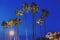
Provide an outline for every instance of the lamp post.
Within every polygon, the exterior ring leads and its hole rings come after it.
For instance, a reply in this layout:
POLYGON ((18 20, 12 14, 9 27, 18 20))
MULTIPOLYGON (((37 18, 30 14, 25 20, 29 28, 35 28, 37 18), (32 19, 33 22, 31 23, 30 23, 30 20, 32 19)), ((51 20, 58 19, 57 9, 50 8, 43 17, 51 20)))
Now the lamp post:
POLYGON ((25 2, 23 5, 24 17, 25 24, 26 30, 26 40, 28 40, 28 28, 26 20, 26 13, 28 12, 30 8, 29 4, 25 2))
POLYGON ((37 5, 33 2, 32 2, 31 6, 32 10, 31 8, 32 13, 32 17, 33 23, 32 21, 33 25, 32 23, 33 31, 33 38, 32 36, 33 40, 36 40, 36 22, 35 13, 37 13, 39 9, 37 5))

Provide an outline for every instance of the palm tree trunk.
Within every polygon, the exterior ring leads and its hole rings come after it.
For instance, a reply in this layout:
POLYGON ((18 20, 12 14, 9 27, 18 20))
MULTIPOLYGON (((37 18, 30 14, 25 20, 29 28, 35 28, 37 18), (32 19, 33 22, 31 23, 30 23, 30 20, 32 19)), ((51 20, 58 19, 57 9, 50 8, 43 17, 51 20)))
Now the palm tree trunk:
POLYGON ((46 32, 46 22, 44 17, 44 34, 45 32, 44 36, 45 38, 46 32))
POLYGON ((14 35, 14 40, 16 40, 15 36, 14 35))
POLYGON ((28 40, 28 27, 26 21, 26 13, 24 13, 24 18, 26 30, 26 40, 28 40))
MULTIPOLYGON (((19 25, 20 24, 16 25, 16 40, 20 40, 19 29, 19 25)), ((19 19, 19 16, 16 17, 19 19)))
POLYGON ((10 37, 8 33, 8 35, 8 40, 11 40, 9 39, 10 37))
POLYGON ((15 25, 14 33, 15 31, 14 38, 15 36, 15 40, 17 40, 17 29, 15 25))
POLYGON ((36 22, 35 15, 33 13, 32 15, 33 23, 32 21, 33 25, 32 23, 33 31, 33 38, 32 36, 33 40, 36 40, 36 22))
MULTIPOLYGON (((10 40, 12 40, 12 37, 10 35, 10 40)), ((11 31, 12 27, 12 25, 10 28, 11 31)))
POLYGON ((6 31, 5 26, 3 31, 5 32, 3 32, 4 36, 3 35, 4 39, 5 40, 6 40, 6 31))
POLYGON ((28 29, 26 27, 26 40, 28 40, 28 29))
POLYGON ((19 26, 18 28, 19 25, 16 26, 16 27, 17 39, 18 40, 20 40, 19 31, 19 26))
POLYGON ((11 36, 10 35, 10 40, 12 40, 11 36))
POLYGON ((39 23, 40 27, 40 40, 42 40, 42 28, 41 30, 42 27, 39 23))
MULTIPOLYGON (((9 36, 9 40, 12 40, 12 36, 10 34, 9 36)), ((12 30, 12 26, 10 26, 10 30, 8 31, 12 30)))

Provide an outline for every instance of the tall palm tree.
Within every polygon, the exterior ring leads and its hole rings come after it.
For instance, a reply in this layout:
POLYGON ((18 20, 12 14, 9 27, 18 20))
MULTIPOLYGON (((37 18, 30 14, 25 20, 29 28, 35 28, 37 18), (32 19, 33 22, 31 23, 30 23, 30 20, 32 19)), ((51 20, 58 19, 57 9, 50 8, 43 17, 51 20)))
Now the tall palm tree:
MULTIPOLYGON (((11 19, 9 19, 7 25, 8 23, 8 27, 11 29, 8 31, 12 30, 13 20, 11 19)), ((9 40, 12 40, 10 34, 9 36, 9 40)))
POLYGON ((18 35, 19 31, 19 27, 18 27, 20 23, 21 22, 20 17, 23 15, 21 10, 19 8, 16 10, 16 14, 17 18, 14 20, 14 24, 16 27, 16 40, 17 40, 21 39, 19 37, 19 33, 18 35))
POLYGON ((45 32, 44 38, 46 34, 46 19, 48 16, 49 15, 47 10, 43 9, 42 12, 42 13, 44 20, 44 34, 45 32))
POLYGON ((38 23, 40 27, 40 40, 42 40, 42 31, 41 27, 42 28, 43 16, 40 16, 37 22, 38 23))
POLYGON ((19 29, 18 25, 21 23, 21 19, 15 18, 17 19, 13 20, 13 24, 15 25, 15 34, 16 32, 15 36, 16 40, 20 40, 19 37, 19 31, 18 27, 19 29))
POLYGON ((28 40, 28 28, 26 20, 26 14, 29 10, 30 8, 29 4, 25 2, 23 5, 24 17, 25 24, 26 28, 26 40, 28 40))
POLYGON ((33 40, 36 40, 36 22, 35 13, 37 13, 39 9, 40 8, 36 5, 38 4, 36 4, 33 2, 32 1, 31 7, 32 15, 33 23, 32 28, 33 26, 33 40))
POLYGON ((4 20, 1 25, 3 26, 3 30, 4 36, 4 40, 6 40, 6 28, 8 27, 6 22, 4 20))

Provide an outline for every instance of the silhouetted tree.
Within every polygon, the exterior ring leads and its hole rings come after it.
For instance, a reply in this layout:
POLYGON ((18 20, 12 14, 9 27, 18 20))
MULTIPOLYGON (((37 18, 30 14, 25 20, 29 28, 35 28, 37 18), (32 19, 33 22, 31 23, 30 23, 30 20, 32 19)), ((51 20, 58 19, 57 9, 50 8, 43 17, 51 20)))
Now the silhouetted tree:
POLYGON ((36 4, 33 2, 32 1, 31 8, 32 13, 32 17, 33 23, 32 21, 33 33, 33 40, 36 40, 36 21, 35 14, 38 13, 39 8, 38 8, 37 4, 36 4))
POLYGON ((26 28, 26 40, 28 40, 28 28, 26 20, 26 14, 30 9, 30 8, 29 4, 25 2, 23 5, 24 17, 25 24, 26 28))
POLYGON ((49 14, 47 10, 43 9, 42 11, 42 15, 44 19, 44 34, 45 32, 44 38, 46 34, 46 18, 47 18, 49 14))
POLYGON ((6 40, 6 37, 5 39, 6 35, 6 28, 8 28, 8 26, 7 22, 3 21, 1 25, 3 26, 3 28, 4 40, 6 40))

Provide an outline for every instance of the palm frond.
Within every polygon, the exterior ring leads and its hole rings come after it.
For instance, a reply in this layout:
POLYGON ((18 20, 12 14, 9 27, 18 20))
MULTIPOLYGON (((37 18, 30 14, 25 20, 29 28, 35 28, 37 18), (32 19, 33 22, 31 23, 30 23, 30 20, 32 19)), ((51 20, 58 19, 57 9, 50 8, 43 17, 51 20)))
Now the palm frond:
POLYGON ((44 20, 42 15, 41 18, 40 16, 37 22, 39 24, 41 24, 44 20))
POLYGON ((3 21, 1 25, 5 28, 9 27, 8 26, 7 22, 3 21))
POLYGON ((11 18, 8 22, 8 26, 12 26, 13 24, 13 20, 11 18))
POLYGON ((25 2, 23 5, 23 9, 25 13, 26 12, 29 11, 30 7, 28 3, 25 2))
POLYGON ((47 10, 43 9, 42 11, 42 15, 45 17, 49 17, 47 16, 49 15, 47 10))
POLYGON ((16 25, 20 24, 21 20, 22 19, 15 18, 17 19, 13 20, 13 24, 16 25))
POLYGON ((23 15, 21 10, 19 9, 17 9, 16 14, 18 16, 22 16, 23 15))
POLYGON ((39 8, 37 5, 37 3, 36 5, 33 1, 31 6, 32 10, 32 13, 34 13, 38 12, 39 8))

